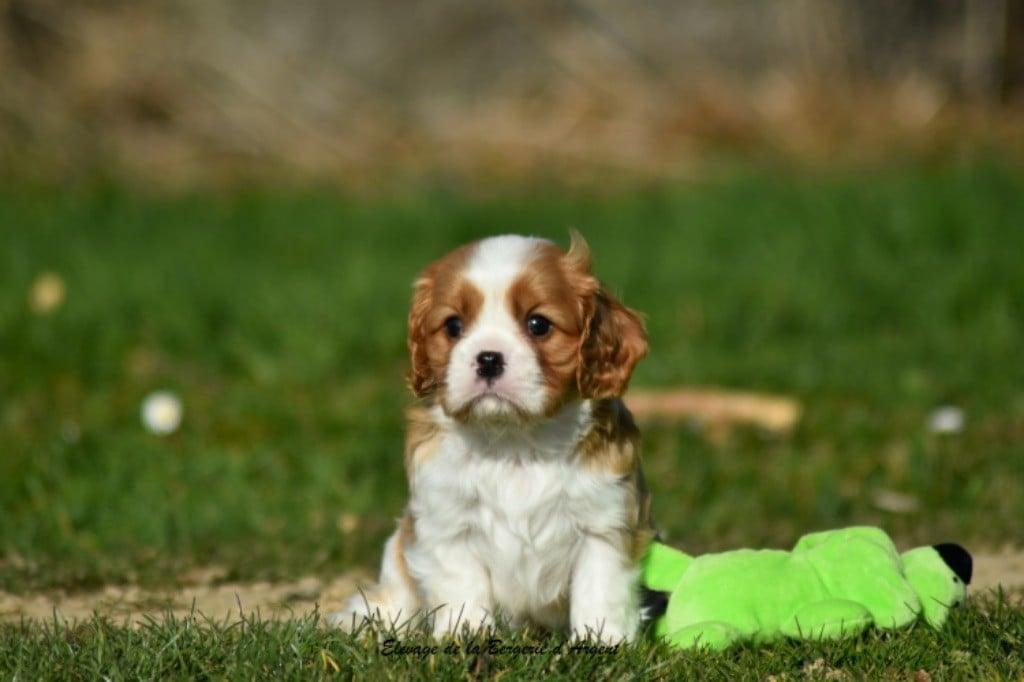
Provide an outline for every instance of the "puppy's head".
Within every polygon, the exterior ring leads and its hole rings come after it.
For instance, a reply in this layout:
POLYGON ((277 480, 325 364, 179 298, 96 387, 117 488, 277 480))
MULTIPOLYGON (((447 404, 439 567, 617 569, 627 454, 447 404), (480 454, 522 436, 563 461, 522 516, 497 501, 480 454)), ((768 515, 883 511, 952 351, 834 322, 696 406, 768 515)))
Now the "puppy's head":
POLYGON ((429 266, 416 282, 409 322, 409 346, 412 362, 410 384, 415 396, 434 398, 451 417, 463 421, 533 420, 555 415, 567 401, 579 398, 601 399, 622 395, 635 365, 647 352, 647 341, 640 317, 613 298, 590 273, 590 249, 575 232, 567 254, 547 240, 515 236, 494 237, 460 248, 429 266))

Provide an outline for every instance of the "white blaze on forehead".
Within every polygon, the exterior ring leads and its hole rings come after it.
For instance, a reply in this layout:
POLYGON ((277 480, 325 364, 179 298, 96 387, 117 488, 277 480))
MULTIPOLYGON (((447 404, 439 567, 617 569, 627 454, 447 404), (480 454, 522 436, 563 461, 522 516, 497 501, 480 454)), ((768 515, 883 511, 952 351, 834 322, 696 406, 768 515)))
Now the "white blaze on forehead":
POLYGON ((465 274, 485 295, 495 293, 503 295, 533 256, 539 246, 551 242, 539 238, 508 235, 485 239, 478 243, 471 256, 465 274))

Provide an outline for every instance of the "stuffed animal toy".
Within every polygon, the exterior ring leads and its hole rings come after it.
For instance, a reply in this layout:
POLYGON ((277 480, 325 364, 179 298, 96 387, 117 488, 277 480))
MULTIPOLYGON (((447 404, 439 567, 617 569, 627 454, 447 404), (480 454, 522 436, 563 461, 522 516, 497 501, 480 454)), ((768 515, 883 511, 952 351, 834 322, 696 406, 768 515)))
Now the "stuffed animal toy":
POLYGON ((956 543, 915 548, 900 555, 886 533, 875 527, 854 527, 805 535, 791 551, 745 549, 693 557, 657 542, 651 544, 642 561, 643 583, 650 597, 647 605, 655 618, 652 632, 675 646, 723 649, 741 640, 760 643, 783 637, 802 639, 836 639, 856 634, 871 626, 886 629, 903 627, 921 616, 933 627, 942 627, 950 608, 964 601, 972 570, 972 556, 956 543))

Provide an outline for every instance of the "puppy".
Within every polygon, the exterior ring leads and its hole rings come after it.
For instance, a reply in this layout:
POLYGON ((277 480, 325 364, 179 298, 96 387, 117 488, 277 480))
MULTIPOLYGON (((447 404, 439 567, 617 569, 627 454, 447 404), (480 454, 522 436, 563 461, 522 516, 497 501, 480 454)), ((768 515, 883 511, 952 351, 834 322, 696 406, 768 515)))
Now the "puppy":
POLYGON ((385 545, 379 584, 327 619, 334 625, 351 628, 364 618, 377 616, 396 626, 421 614, 431 620, 436 635, 504 620, 513 627, 534 625, 614 642, 633 639, 639 622, 637 563, 652 535, 648 496, 641 473, 639 433, 621 400, 635 364, 647 353, 647 341, 641 318, 614 298, 591 273, 591 257, 585 241, 574 232, 567 254, 546 240, 516 236, 493 237, 461 248, 429 266, 416 282, 408 326, 412 391, 424 404, 411 408, 404 455, 411 496, 397 529, 385 545))

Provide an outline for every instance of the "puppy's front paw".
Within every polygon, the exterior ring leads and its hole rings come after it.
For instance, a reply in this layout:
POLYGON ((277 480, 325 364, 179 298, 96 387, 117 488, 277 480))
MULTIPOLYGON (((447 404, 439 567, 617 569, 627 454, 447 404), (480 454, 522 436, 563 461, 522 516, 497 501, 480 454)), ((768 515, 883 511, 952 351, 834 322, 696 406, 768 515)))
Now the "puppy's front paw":
POLYGON ((623 549, 601 537, 591 536, 585 540, 572 575, 572 589, 570 609, 570 624, 574 637, 590 637, 604 644, 614 644, 633 641, 639 627, 640 610, 636 597, 637 572, 623 549))
POLYGON ((604 622, 591 626, 586 626, 579 628, 573 628, 572 635, 572 640, 577 643, 584 644, 591 643, 602 646, 615 646, 632 641, 634 633, 632 629, 620 627, 614 625, 610 626, 604 622))
POLYGON ((606 646, 633 641, 639 629, 639 609, 632 601, 627 590, 620 599, 604 599, 592 598, 588 600, 578 599, 572 606, 570 614, 570 624, 573 637, 579 639, 588 639, 606 646))

